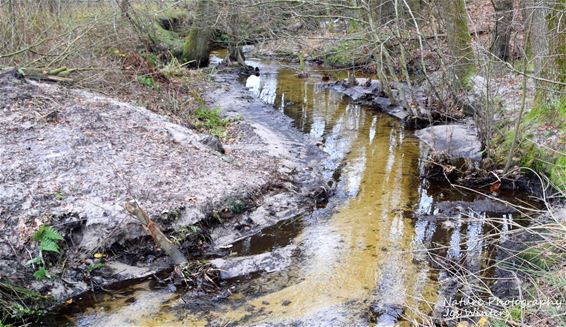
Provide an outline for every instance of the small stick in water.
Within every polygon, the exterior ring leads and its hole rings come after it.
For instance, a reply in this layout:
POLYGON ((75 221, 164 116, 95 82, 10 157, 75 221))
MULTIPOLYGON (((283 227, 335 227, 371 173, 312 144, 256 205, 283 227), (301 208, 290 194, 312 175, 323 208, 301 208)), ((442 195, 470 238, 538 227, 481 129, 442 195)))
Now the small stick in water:
POLYGON ((154 223, 143 209, 138 204, 135 200, 128 200, 124 205, 124 207, 128 213, 138 219, 151 235, 154 241, 173 261, 175 265, 183 265, 188 263, 187 259, 173 242, 172 243, 154 223))

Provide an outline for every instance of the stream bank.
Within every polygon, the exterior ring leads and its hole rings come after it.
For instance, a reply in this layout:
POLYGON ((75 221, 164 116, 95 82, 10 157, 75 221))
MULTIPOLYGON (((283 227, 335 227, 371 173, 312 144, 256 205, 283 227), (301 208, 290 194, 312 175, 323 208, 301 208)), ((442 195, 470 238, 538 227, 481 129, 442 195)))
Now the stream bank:
MULTIPOLYGON (((488 281, 492 273, 485 265, 501 256, 498 245, 506 240, 518 224, 529 223, 519 211, 501 201, 517 201, 521 194, 500 192, 495 201, 486 200, 484 195, 455 189, 420 178, 427 147, 395 118, 353 103, 340 93, 318 86, 322 72, 315 69, 309 70, 309 79, 298 79, 294 68, 276 61, 248 60, 249 65, 260 67, 260 75, 242 79, 242 84, 235 83, 231 74, 217 74, 221 87, 211 93, 210 100, 223 108, 230 117, 230 106, 247 108, 241 111, 244 119, 265 116, 275 120, 254 128, 270 136, 270 123, 301 131, 326 154, 317 164, 333 195, 326 205, 319 206, 312 212, 281 221, 278 216, 289 217, 288 208, 263 206, 255 212, 233 219, 234 225, 220 225, 211 232, 223 257, 209 261, 222 269, 218 292, 207 293, 192 289, 172 291, 167 283, 151 278, 154 287, 138 285, 107 293, 97 301, 77 302, 64 308, 59 325, 89 326, 108 321, 125 325, 191 325, 278 326, 282 325, 329 326, 409 325, 424 317, 442 320, 442 314, 451 309, 444 306, 444 300, 461 295, 466 289, 457 285, 453 267, 463 267, 488 281), (271 213, 275 215, 270 220, 279 222, 250 236, 246 236, 246 226, 271 213), (226 232, 232 228, 244 230, 235 237, 226 237, 226 232), (128 293, 129 305, 120 300, 122 291, 128 293), (138 308, 136 319, 131 318, 132 308, 138 308), (252 95, 245 94, 244 85, 252 95)), ((296 140, 285 145, 280 153, 284 160, 292 152, 303 152, 295 144, 296 140)), ((525 197, 522 205, 531 205, 525 197)), ((229 154, 231 145, 224 144, 229 154)))
MULTIPOLYGON (((224 155, 209 145, 209 136, 171 122, 166 118, 144 109, 97 94, 50 84, 33 82, 22 79, 13 70, 0 73, 1 111, 2 109, 0 208, 3 217, 0 223, 0 276, 2 280, 29 288, 50 296, 60 302, 89 290, 104 288, 116 282, 150 276, 170 266, 168 262, 136 220, 128 216, 122 205, 129 198, 135 198, 162 230, 192 257, 215 256, 222 251, 222 245, 255 233, 279 221, 307 213, 320 201, 325 201, 325 190, 322 175, 317 163, 325 156, 312 141, 290 127, 290 122, 277 112, 267 112, 261 116, 246 116, 249 99, 232 101, 230 108, 234 116, 245 115, 245 120, 235 116, 230 125, 228 141, 223 144, 224 155), (32 236, 41 225, 52 226, 64 239, 61 243, 61 254, 45 255, 46 267, 53 278, 36 281, 32 275, 36 268, 25 263, 38 250, 32 236)), ((241 96, 235 90, 229 97, 241 96)), ((262 110, 259 100, 254 109, 262 110)))

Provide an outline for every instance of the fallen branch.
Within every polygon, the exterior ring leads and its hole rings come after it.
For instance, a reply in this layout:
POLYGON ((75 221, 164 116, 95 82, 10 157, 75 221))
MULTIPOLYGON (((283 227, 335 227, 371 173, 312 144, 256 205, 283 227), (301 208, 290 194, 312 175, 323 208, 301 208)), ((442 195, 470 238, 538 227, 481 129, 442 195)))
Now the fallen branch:
POLYGON ((124 205, 124 207, 128 213, 138 219, 150 234, 155 242, 173 261, 175 265, 184 265, 188 263, 187 259, 173 242, 168 239, 154 223, 147 214, 138 204, 135 200, 128 200, 124 205))
POLYGON ((73 82, 73 79, 68 77, 71 73, 75 72, 75 69, 69 69, 66 67, 61 67, 56 69, 47 70, 32 68, 20 68, 17 70, 19 74, 26 78, 30 79, 43 81, 44 80, 56 82, 73 82))

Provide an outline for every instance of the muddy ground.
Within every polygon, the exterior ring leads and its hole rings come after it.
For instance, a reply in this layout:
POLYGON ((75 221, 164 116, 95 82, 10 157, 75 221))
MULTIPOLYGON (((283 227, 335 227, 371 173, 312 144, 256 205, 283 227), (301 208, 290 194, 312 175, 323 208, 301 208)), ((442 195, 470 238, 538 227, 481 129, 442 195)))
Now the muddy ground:
POLYGON ((247 95, 233 74, 219 75, 224 88, 213 91, 208 99, 211 107, 220 107, 226 115, 236 117, 229 128, 229 141, 223 145, 225 154, 220 153, 216 144, 210 147, 209 136, 177 124, 146 109, 96 94, 63 86, 22 80, 14 71, 3 71, 0 77, 0 278, 47 293, 59 299, 120 280, 146 275, 169 265, 136 220, 128 216, 122 205, 129 197, 137 200, 159 227, 184 247, 198 252, 185 254, 210 255, 222 247, 281 220, 295 217, 308 211, 325 198, 322 175, 317 164, 324 156, 309 138, 291 127, 289 118, 247 95), (38 282, 33 279, 34 268, 25 263, 39 251, 31 236, 43 224, 52 226, 64 236, 61 255, 47 255, 47 266, 55 278, 38 282), (95 253, 103 253, 106 263, 102 277, 92 278, 89 270, 95 253), (195 237, 196 232, 207 237, 195 237))

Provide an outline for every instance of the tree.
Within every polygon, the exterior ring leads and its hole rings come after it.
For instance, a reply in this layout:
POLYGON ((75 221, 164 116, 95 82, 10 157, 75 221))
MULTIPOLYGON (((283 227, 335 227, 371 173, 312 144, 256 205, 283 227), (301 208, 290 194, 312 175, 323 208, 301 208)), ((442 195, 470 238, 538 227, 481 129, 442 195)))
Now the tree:
POLYGON ((566 29, 564 25, 564 21, 566 14, 566 0, 555 0, 546 18, 548 33, 548 56, 543 58, 542 63, 541 76, 549 82, 542 83, 537 89, 537 93, 536 100, 537 104, 542 103, 554 102, 559 104, 559 108, 566 108, 566 29))
POLYGON ((546 18, 548 8, 545 4, 546 0, 523 0, 523 14, 524 24, 526 31, 526 44, 525 48, 526 54, 534 63, 534 76, 538 75, 542 69, 542 59, 547 56, 548 50, 548 41, 547 36, 548 28, 546 18))
POLYGON ((210 46, 209 44, 212 33, 212 29, 209 25, 209 20, 211 16, 211 3, 207 0, 198 0, 195 15, 191 29, 185 40, 182 55, 183 62, 188 63, 188 66, 195 67, 206 67, 209 63, 210 46))
POLYGON ((495 29, 493 36, 493 41, 491 47, 491 52, 496 56, 502 60, 507 61, 510 56, 511 25, 513 18, 513 0, 492 0, 492 4, 495 10, 495 18, 496 22, 495 29))
POLYGON ((450 66, 452 83, 457 87, 462 88, 468 88, 469 81, 475 72, 474 54, 472 46, 472 40, 468 26, 466 9, 464 0, 445 0, 442 6, 446 14, 447 38, 449 50, 452 57, 452 61, 450 66))

